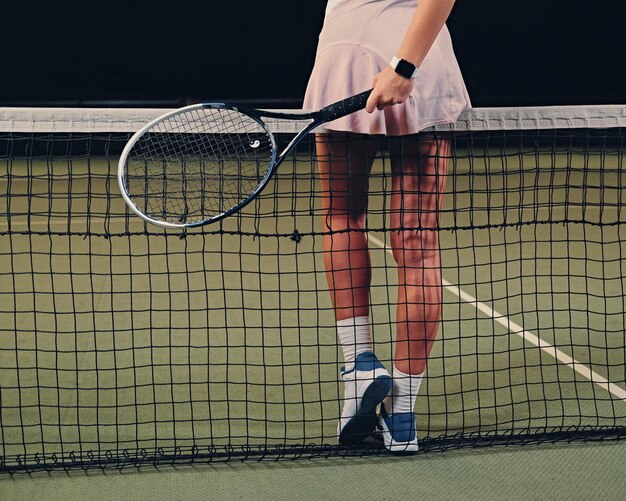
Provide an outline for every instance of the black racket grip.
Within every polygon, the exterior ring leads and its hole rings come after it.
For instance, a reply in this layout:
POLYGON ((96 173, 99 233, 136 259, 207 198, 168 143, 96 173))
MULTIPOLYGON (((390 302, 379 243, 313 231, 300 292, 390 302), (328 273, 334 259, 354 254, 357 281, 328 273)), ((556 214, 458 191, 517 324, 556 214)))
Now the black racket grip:
POLYGON ((373 89, 369 89, 369 90, 337 102, 323 108, 318 112, 318 116, 325 122, 331 121, 348 115, 365 108, 367 101, 373 89))

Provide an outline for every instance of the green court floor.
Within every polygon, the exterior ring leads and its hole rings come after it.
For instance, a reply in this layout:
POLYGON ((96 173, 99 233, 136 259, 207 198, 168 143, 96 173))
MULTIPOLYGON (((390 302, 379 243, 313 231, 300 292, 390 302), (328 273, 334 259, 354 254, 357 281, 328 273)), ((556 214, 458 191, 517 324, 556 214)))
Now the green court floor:
POLYGON ((387 457, 316 460, 278 463, 256 462, 203 465, 192 467, 149 467, 139 470, 78 472, 7 476, 0 478, 0 498, 9 501, 46 499, 50 501, 81 500, 244 500, 354 500, 368 498, 390 499, 467 500, 588 500, 623 501, 626 488, 624 469, 626 462, 626 441, 614 443, 561 444, 451 451, 447 453, 432 453, 410 458, 387 457))

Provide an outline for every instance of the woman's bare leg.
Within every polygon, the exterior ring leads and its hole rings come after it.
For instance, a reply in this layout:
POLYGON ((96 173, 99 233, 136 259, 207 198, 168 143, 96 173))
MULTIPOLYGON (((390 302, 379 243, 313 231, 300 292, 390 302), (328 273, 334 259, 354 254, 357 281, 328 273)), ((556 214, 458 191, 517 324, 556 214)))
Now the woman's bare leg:
POLYGON ((392 183, 391 210, 391 243, 394 257, 398 267, 398 288, 396 338, 394 366, 404 374, 416 375, 421 374, 426 370, 427 361, 441 321, 442 309, 442 290, 440 254, 438 228, 446 182, 450 144, 447 138, 422 135, 393 140, 391 145, 392 183))
POLYGON ((345 364, 341 374, 344 384, 344 403, 338 426, 339 443, 349 445, 361 442, 374 430, 377 420, 377 407, 388 394, 392 387, 392 377, 374 355, 369 322, 371 268, 365 232, 369 174, 373 159, 378 147, 378 141, 367 136, 350 134, 317 136, 317 152, 323 196, 323 222, 326 275, 337 322, 337 334, 343 353, 345 364))
POLYGON ((368 179, 372 163, 379 146, 379 140, 365 135, 331 133, 316 135, 316 146, 322 192, 323 220, 323 231, 328 232, 324 237, 324 255, 326 275, 337 321, 358 317, 368 316, 370 307, 369 292, 371 277, 371 267, 365 230, 368 189, 368 179))

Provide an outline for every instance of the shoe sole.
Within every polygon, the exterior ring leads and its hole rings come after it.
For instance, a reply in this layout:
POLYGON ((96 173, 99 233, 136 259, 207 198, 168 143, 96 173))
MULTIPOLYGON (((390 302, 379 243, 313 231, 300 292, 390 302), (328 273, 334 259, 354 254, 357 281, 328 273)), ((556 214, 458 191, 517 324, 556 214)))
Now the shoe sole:
POLYGON ((419 449, 419 445, 416 443, 401 443, 393 442, 390 444, 385 443, 385 447, 390 454, 399 455, 413 455, 417 453, 419 449))
POLYGON ((340 445, 354 445, 361 442, 371 434, 375 430, 378 419, 376 411, 377 406, 382 402, 391 390, 392 386, 392 378, 389 376, 378 376, 365 391, 362 398, 360 407, 356 414, 349 420, 340 432, 339 441, 340 445))

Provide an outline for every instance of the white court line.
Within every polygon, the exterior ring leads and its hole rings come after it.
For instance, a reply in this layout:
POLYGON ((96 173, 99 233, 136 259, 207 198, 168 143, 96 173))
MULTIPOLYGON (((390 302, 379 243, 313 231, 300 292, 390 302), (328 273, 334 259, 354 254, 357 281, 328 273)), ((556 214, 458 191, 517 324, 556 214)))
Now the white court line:
MULTIPOLYGON (((526 330, 506 316, 493 309, 486 304, 479 301, 471 295, 442 278, 442 284, 444 288, 467 303, 472 306, 485 315, 492 318, 507 329, 510 333, 514 333, 520 336, 529 343, 539 348, 563 364, 568 366, 585 378, 610 393, 614 396, 626 402, 626 390, 615 384, 610 382, 604 377, 549 343, 543 340, 535 334, 526 330)), ((368 240, 392 255, 392 251, 384 242, 373 236, 368 235, 368 240)))

